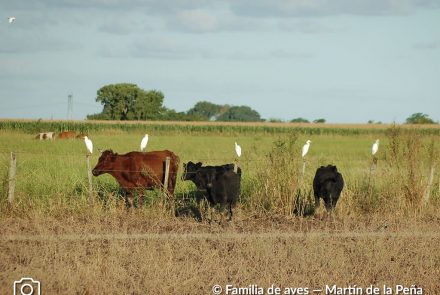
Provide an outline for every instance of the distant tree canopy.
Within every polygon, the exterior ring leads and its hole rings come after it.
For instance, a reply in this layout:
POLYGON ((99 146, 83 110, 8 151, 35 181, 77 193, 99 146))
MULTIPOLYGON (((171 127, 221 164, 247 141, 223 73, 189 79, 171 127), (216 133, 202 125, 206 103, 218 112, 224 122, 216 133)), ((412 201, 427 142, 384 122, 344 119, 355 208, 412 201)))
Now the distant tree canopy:
POLYGON ((320 119, 316 119, 312 122, 315 123, 326 123, 326 120, 323 118, 318 118, 320 119))
POLYGON ((194 105, 194 107, 189 110, 188 110, 187 114, 191 116, 200 117, 201 120, 212 120, 216 118, 218 116, 225 110, 226 105, 224 106, 205 101, 200 101, 194 105))
POLYGON ((261 121, 261 119, 260 114, 256 111, 247 106, 231 106, 223 113, 219 116, 217 117, 217 121, 231 121, 252 122, 261 121))
POLYGON ((289 122, 296 123, 310 123, 309 120, 308 120, 304 118, 301 117, 293 119, 289 122))
POLYGON ((241 106, 219 105, 206 101, 201 101, 195 104, 194 107, 186 112, 177 112, 173 109, 169 109, 163 106, 164 96, 162 92, 155 90, 146 91, 133 84, 124 83, 112 84, 104 86, 97 91, 96 101, 103 105, 103 112, 87 116, 88 119, 95 120, 163 120, 186 121, 206 121, 210 120, 221 121, 262 121, 259 113, 247 106, 241 106))
POLYGON ((367 123, 370 124, 382 124, 382 122, 380 121, 368 120, 367 123))
POLYGON ((165 110, 166 110, 163 106, 164 95, 159 91, 154 90, 146 91, 133 84, 121 83, 119 84, 112 84, 104 86, 97 91, 96 101, 101 103, 103 106, 103 110, 101 113, 88 116, 88 119, 121 120, 160 120, 165 110))
POLYGON ((415 113, 406 119, 406 123, 409 124, 434 124, 437 123, 430 118, 429 119, 429 115, 421 113, 415 113))

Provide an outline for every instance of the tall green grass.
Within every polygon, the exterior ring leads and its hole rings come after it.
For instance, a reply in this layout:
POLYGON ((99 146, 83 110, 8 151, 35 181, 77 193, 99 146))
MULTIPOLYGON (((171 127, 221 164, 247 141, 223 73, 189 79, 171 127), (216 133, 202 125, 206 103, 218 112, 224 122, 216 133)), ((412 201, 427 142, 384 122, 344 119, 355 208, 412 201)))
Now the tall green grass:
MULTIPOLYGON (((353 127, 349 125, 341 127, 334 127, 323 125, 315 125, 311 124, 301 125, 279 124, 274 125, 270 124, 251 124, 253 123, 230 125, 205 123, 199 122, 195 124, 188 123, 176 124, 172 124, 165 122, 131 122, 111 121, 107 122, 83 121, 26 121, 0 120, 0 130, 19 131, 29 133, 33 133, 50 131, 59 132, 72 130, 83 133, 94 133, 111 131, 130 132, 153 132, 157 134, 182 133, 189 134, 222 134, 229 135, 252 134, 268 134, 272 135, 281 134, 290 134, 294 132, 305 135, 347 135, 345 136, 374 134, 381 135, 385 134, 388 127, 384 126, 379 126, 368 128, 353 127)), ((440 135, 440 128, 431 127, 417 127, 417 132, 422 135, 440 135)))
MULTIPOLYGON (((240 142, 244 153, 239 162, 243 172, 240 205, 248 214, 279 214, 284 215, 303 214, 313 207, 312 196, 312 181, 316 169, 322 165, 335 164, 344 177, 345 185, 336 211, 346 215, 392 212, 403 214, 410 212, 424 212, 423 198, 428 188, 431 193, 430 207, 440 204, 439 179, 439 135, 427 135, 418 129, 411 131, 396 126, 386 130, 383 134, 358 134, 354 135, 328 134, 312 135, 293 129, 272 134, 258 133, 195 133, 188 131, 151 133, 147 151, 168 149, 180 156, 181 164, 188 161, 201 162, 206 165, 231 163, 235 160, 234 141, 240 142), (371 161, 371 145, 377 136, 381 139, 377 165, 370 176, 371 161), (301 173, 303 161, 299 152, 306 139, 312 139, 312 144, 306 162, 305 176, 301 173), (427 187, 429 174, 432 167, 436 169, 432 187, 427 187)), ((2 129, 0 133, 0 163, 3 188, 1 192, 1 210, 6 210, 7 178, 10 151, 17 154, 17 183, 15 201, 15 211, 40 210, 52 213, 58 206, 72 210, 87 210, 89 203, 86 166, 86 149, 82 140, 67 140, 39 141, 26 131, 2 129)), ((127 132, 115 129, 98 132, 89 132, 96 148, 92 158, 92 166, 96 165, 100 152, 96 149, 112 149, 120 154, 138 149, 145 129, 127 132)), ((101 203, 104 209, 115 202, 123 207, 122 196, 114 179, 109 174, 94 178, 94 202, 101 203)), ((177 206, 197 205, 193 199, 195 188, 192 183, 180 181, 180 168, 175 197, 177 206)), ((145 207, 147 211, 158 212, 158 201, 162 196, 157 192, 147 193, 151 200, 145 207)))

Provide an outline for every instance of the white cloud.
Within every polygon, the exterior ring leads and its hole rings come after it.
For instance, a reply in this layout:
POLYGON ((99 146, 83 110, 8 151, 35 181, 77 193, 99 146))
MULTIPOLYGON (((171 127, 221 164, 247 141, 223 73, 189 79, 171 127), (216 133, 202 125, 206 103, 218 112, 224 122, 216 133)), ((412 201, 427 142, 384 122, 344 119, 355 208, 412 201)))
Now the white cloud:
POLYGON ((196 33, 206 33, 228 31, 239 31, 260 30, 264 29, 264 21, 244 16, 240 16, 235 15, 228 10, 218 10, 196 9, 184 10, 177 13, 175 17, 168 18, 167 27, 172 30, 196 33))
POLYGON ((113 14, 104 18, 98 26, 99 31, 111 34, 122 35, 126 35, 134 33, 143 32, 148 32, 152 30, 151 26, 145 22, 144 16, 137 13, 123 13, 115 16, 113 14))
POLYGON ((367 15, 404 14, 410 13, 420 8, 432 9, 439 8, 440 4, 438 0, 282 0, 278 1, 264 0, 244 0, 242 1, 232 1, 231 4, 232 11, 239 15, 249 15, 257 17, 297 17, 320 16, 344 14, 367 15))
POLYGON ((201 56, 203 52, 201 49, 193 48, 189 45, 178 42, 171 38, 167 37, 146 37, 142 39, 135 41, 130 49, 130 55, 137 58, 150 58, 173 59, 185 59, 197 57, 201 56))

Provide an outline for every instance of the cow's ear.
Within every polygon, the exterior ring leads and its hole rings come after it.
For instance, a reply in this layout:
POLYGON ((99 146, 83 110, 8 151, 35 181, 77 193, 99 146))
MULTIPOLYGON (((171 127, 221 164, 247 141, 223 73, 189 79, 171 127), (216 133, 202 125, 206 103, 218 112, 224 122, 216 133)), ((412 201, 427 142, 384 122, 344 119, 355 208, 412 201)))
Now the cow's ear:
POLYGON ((203 165, 201 164, 203 163, 199 162, 194 165, 197 165, 195 166, 199 168, 203 165))

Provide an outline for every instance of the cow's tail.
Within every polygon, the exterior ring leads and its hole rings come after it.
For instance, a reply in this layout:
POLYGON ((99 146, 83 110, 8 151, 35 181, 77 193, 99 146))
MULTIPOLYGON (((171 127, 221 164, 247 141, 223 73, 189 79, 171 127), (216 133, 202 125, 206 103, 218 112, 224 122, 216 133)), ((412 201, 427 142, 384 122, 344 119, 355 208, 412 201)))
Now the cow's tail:
POLYGON ((170 152, 171 158, 171 163, 169 179, 170 180, 168 183, 168 188, 167 188, 171 195, 173 195, 177 179, 177 175, 180 159, 179 157, 172 152, 170 152))

